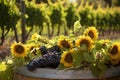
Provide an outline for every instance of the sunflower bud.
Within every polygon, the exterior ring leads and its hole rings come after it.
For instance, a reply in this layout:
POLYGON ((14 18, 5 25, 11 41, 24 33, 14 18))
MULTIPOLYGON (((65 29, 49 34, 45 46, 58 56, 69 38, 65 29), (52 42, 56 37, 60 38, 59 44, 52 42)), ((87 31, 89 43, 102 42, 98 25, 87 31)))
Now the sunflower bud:
POLYGON ((12 64, 13 62, 11 59, 7 61, 7 64, 12 64))
POLYGON ((95 58, 100 60, 101 59, 103 58, 102 54, 99 52, 97 52, 95 56, 95 58))

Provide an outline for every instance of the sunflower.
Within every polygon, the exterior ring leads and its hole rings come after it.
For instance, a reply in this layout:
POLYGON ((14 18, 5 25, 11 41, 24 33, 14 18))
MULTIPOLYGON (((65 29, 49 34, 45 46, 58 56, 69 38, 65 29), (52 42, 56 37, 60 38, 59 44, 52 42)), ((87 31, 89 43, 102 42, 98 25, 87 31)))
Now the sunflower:
POLYGON ((90 27, 84 31, 84 35, 87 36, 89 36, 92 40, 93 38, 93 42, 94 41, 98 39, 98 30, 94 27, 90 27))
POLYGON ((28 52, 29 51, 30 51, 34 49, 35 47, 35 45, 34 44, 31 44, 27 45, 28 52))
POLYGON ((64 51, 62 54, 60 62, 61 63, 66 67, 71 67, 73 64, 73 57, 72 56, 73 50, 69 50, 71 51, 64 51))
POLYGON ((116 65, 120 63, 120 60, 110 60, 110 61, 112 65, 116 65))
POLYGON ((38 33, 34 33, 31 37, 31 40, 34 40, 39 39, 40 35, 38 33))
POLYGON ((93 47, 93 40, 88 36, 80 36, 76 41, 76 46, 79 47, 84 50, 89 50, 90 51, 93 47))
POLYGON ((27 49, 30 51, 32 51, 34 48, 39 49, 40 45, 41 44, 36 44, 32 43, 27 45, 27 49))
POLYGON ((27 49, 25 45, 21 43, 15 43, 11 45, 11 49, 12 55, 14 55, 16 57, 25 57, 27 52, 27 49))
POLYGON ((63 38, 58 41, 58 46, 61 48, 68 48, 66 49, 72 48, 72 42, 68 39, 63 38))
POLYGON ((106 40, 102 39, 100 40, 98 40, 95 44, 95 46, 97 50, 101 50, 101 48, 108 49, 111 44, 111 41, 107 39, 106 40))
POLYGON ((111 49, 110 47, 108 53, 110 54, 110 58, 113 60, 117 60, 120 59, 120 47, 118 43, 113 43, 111 47, 111 49))

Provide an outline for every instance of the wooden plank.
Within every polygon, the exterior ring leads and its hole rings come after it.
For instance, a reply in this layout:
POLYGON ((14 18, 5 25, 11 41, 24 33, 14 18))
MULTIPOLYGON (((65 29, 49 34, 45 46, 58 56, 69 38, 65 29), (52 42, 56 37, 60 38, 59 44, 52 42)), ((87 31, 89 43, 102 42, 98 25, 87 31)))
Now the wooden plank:
POLYGON ((23 67, 18 68, 15 73, 14 80, 54 80, 54 79, 58 80, 73 79, 71 80, 76 79, 84 80, 82 79, 87 80, 94 80, 92 79, 96 80, 100 79, 101 80, 107 79, 109 80, 113 80, 118 79, 116 80, 120 79, 120 73, 119 75, 120 71, 120 65, 119 67, 115 67, 107 70, 104 76, 100 78, 93 76, 90 70, 76 70, 78 71, 72 70, 65 71, 63 70, 51 69, 43 68, 39 68, 33 71, 28 71, 26 67, 25 66, 21 66, 23 67))

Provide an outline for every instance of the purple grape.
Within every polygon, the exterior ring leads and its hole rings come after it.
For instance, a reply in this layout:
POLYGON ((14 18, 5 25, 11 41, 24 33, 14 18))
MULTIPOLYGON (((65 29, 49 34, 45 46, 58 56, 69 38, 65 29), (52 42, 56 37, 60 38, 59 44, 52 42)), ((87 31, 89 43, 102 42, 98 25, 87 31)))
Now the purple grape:
POLYGON ((60 59, 60 55, 55 51, 53 52, 48 52, 48 53, 41 56, 35 59, 34 59, 30 62, 29 63, 27 66, 28 70, 32 71, 33 70, 37 68, 41 68, 48 67, 53 68, 57 68, 59 64, 60 59))
POLYGON ((45 46, 41 46, 40 49, 40 50, 42 54, 42 55, 47 54, 47 48, 45 46))

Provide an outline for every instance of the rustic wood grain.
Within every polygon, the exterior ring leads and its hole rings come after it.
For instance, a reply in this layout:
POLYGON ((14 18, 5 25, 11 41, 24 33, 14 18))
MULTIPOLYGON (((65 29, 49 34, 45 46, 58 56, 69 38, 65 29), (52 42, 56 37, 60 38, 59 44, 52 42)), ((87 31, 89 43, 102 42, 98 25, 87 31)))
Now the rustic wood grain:
POLYGON ((70 70, 66 71, 62 70, 52 69, 39 68, 34 71, 28 71, 26 67, 22 67, 18 69, 17 69, 14 75, 14 79, 12 80, 120 80, 120 67, 113 68, 106 71, 105 75, 102 77, 97 77, 93 76, 90 70, 76 70, 78 71, 70 70))

